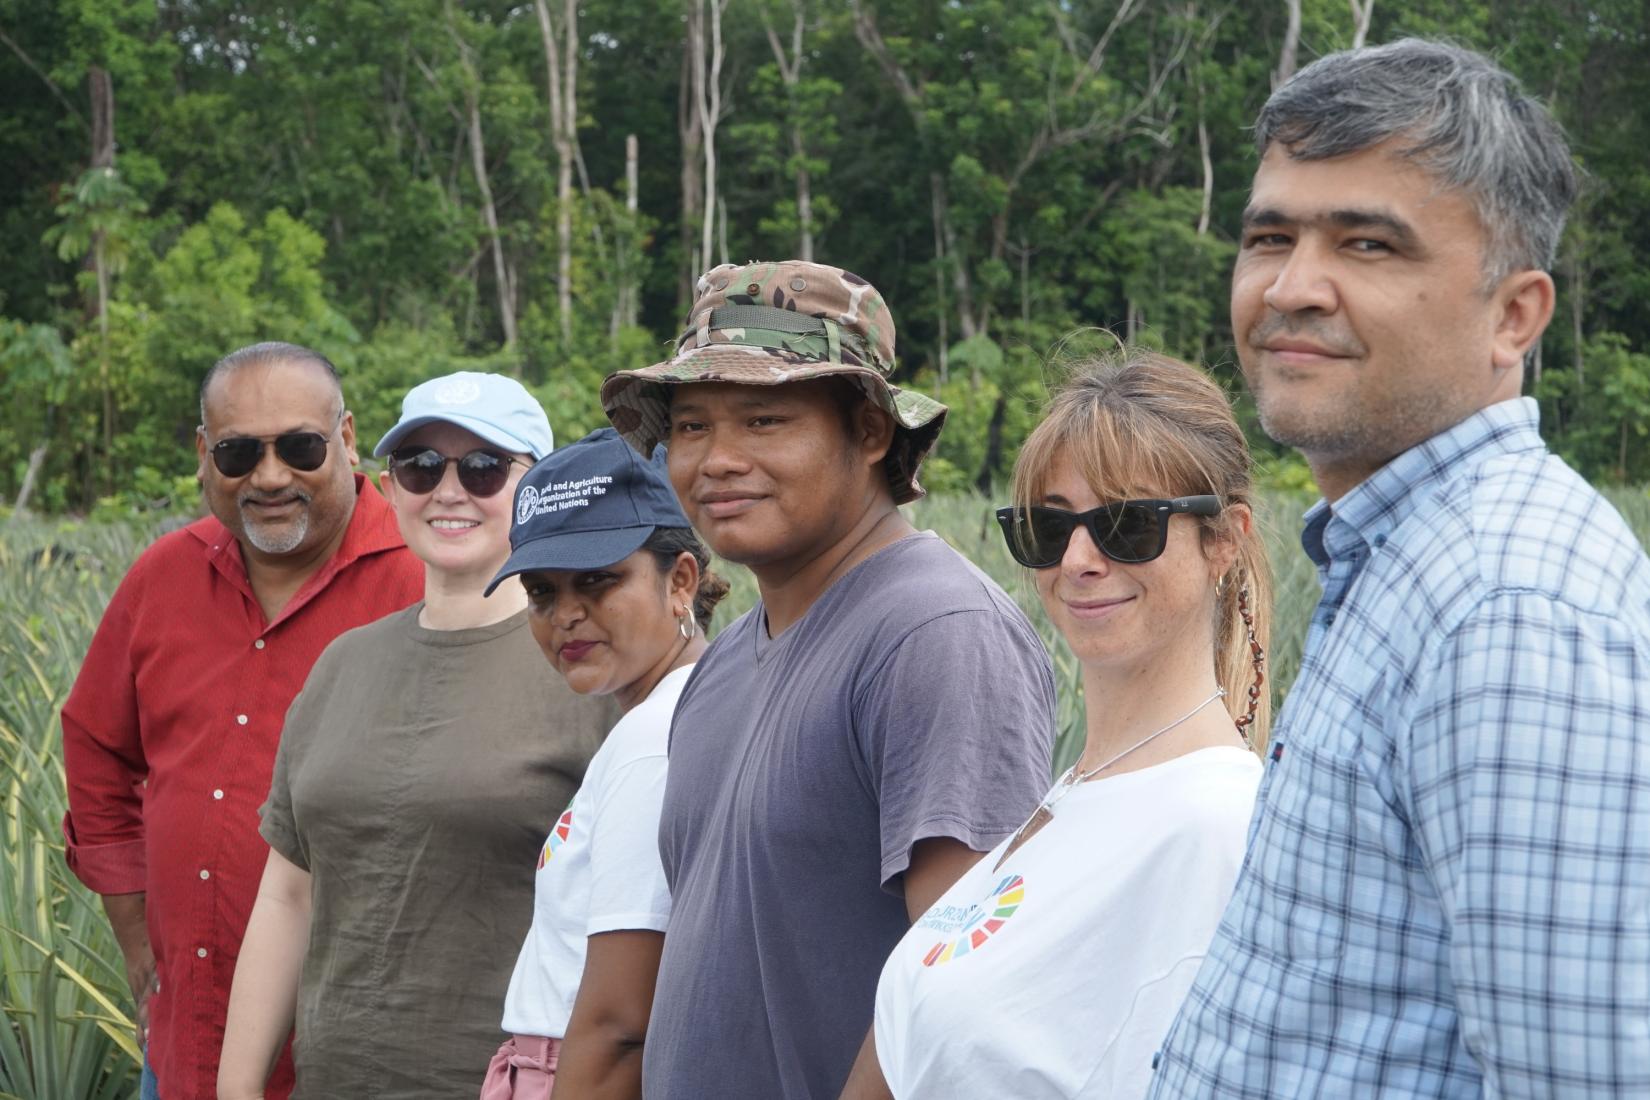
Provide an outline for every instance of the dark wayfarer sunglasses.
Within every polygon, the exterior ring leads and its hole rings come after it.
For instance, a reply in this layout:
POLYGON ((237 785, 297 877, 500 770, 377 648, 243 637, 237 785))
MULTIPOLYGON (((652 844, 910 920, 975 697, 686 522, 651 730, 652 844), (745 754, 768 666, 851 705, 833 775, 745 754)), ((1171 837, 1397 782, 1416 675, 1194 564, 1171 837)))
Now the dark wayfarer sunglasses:
POLYGON ((458 458, 445 456, 432 447, 398 449, 390 455, 389 468, 398 485, 407 492, 418 495, 431 493, 441 484, 448 463, 456 463, 460 485, 471 497, 484 498, 493 496, 502 490, 508 480, 511 463, 520 461, 512 456, 491 450, 475 449, 458 458))
POLYGON ((1171 499, 1141 499, 1111 503, 1080 513, 1049 507, 1002 507, 995 511, 1012 557, 1022 565, 1037 570, 1057 566, 1063 558, 1073 531, 1080 525, 1086 528, 1098 549, 1113 561, 1130 564, 1149 562, 1160 556, 1166 547, 1170 515, 1181 513, 1211 517, 1221 513, 1220 499, 1212 494, 1171 499))
MULTIPOLYGON (((272 443, 276 456, 288 467, 301 472, 313 472, 323 465, 327 456, 328 437, 316 432, 291 432, 274 437, 272 443)), ((252 472, 262 460, 265 441, 257 437, 232 437, 219 441, 210 448, 213 463, 221 474, 230 478, 240 478, 252 472)))

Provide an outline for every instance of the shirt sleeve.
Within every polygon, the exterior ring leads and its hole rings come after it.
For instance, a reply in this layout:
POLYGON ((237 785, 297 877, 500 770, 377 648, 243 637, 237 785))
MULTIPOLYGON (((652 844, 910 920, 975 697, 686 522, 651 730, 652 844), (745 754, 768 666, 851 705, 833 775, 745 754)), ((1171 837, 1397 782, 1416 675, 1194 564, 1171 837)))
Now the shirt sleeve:
POLYGON ((63 821, 66 865, 92 892, 107 895, 143 892, 146 887, 146 857, 143 820, 143 785, 149 770, 142 742, 134 659, 132 654, 134 605, 139 585, 136 568, 121 583, 104 614, 61 715, 68 808, 63 821))
POLYGON ((623 930, 665 931, 670 911, 670 899, 659 850, 659 826, 667 774, 667 757, 650 754, 625 763, 608 775, 596 799, 590 845, 591 891, 587 935, 623 930))
POLYGON ((1407 790, 1401 792, 1450 929, 1450 961, 1464 1044, 1483 1069, 1487 1096, 1640 1095, 1650 1086, 1650 639, 1634 636, 1622 621, 1525 592, 1492 595, 1441 644, 1435 660, 1417 674, 1408 738, 1407 790))
POLYGON ((982 853, 1021 826, 1048 788, 1054 728, 1054 688, 1047 654, 1031 629, 997 610, 965 610, 942 615, 911 630, 889 654, 855 702, 855 732, 879 807, 882 884, 898 894, 897 878, 908 868, 914 843, 925 838, 953 838, 982 853))

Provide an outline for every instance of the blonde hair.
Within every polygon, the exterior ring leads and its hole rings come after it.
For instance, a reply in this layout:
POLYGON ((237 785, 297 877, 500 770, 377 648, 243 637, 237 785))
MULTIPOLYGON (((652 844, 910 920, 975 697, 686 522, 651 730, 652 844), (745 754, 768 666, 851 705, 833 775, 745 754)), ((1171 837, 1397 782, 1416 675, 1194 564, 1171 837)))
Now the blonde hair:
POLYGON ((1064 456, 1101 501, 1210 494, 1219 497, 1224 508, 1218 517, 1193 517, 1201 527, 1204 545, 1226 538, 1234 543, 1238 554, 1216 597, 1214 658, 1217 681, 1226 691, 1225 705, 1257 753, 1264 751, 1271 720, 1270 693, 1264 689, 1263 655, 1270 639, 1272 595, 1271 576, 1258 515, 1246 534, 1230 521, 1230 505, 1256 507, 1250 452, 1224 392, 1206 374, 1188 364, 1142 348, 1124 346, 1113 352, 1086 357, 1072 365, 1069 376, 1052 393, 1046 416, 1021 446, 1013 474, 1013 500, 1021 508, 1042 502, 1050 468, 1064 456))

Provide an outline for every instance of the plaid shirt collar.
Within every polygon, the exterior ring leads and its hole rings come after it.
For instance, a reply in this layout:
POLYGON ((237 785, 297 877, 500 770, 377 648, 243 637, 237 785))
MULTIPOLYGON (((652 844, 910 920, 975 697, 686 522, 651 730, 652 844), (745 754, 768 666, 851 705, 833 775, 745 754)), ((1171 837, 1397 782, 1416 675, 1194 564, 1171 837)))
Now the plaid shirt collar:
POLYGON ((1384 545, 1392 530, 1420 507, 1454 474, 1493 454, 1543 450, 1544 445, 1539 433, 1539 406, 1533 398, 1521 397, 1491 405, 1398 456, 1333 503, 1320 499, 1305 514, 1301 542, 1322 576, 1334 565, 1362 558, 1384 545))

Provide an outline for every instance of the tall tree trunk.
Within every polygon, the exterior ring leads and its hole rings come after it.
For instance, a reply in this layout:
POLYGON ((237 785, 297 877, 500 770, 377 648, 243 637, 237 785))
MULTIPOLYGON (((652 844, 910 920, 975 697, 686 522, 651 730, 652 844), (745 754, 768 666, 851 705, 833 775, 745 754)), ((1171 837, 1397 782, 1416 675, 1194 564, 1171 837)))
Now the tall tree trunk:
POLYGON ((800 126, 792 125, 792 139, 793 155, 799 160, 796 172, 796 195, 798 226, 798 258, 812 263, 814 257, 814 242, 810 175, 802 159, 804 155, 800 126))
POLYGON ((708 14, 708 54, 703 22, 698 43, 696 88, 698 93, 699 124, 703 142, 704 166, 703 220, 700 247, 700 267, 703 271, 711 266, 718 198, 716 134, 721 115, 721 72, 726 53, 722 33, 722 15, 729 0, 695 0, 696 11, 701 22, 708 14))
POLYGON ((1284 0, 1286 9, 1286 27, 1277 69, 1274 71, 1272 84, 1273 88, 1280 86, 1290 78, 1296 70, 1302 18, 1301 0, 1284 0))
POLYGON ((716 199, 717 221, 718 263, 726 265, 729 261, 729 251, 727 237, 727 209, 725 197, 718 195, 716 199))
MULTIPOLYGON (((97 291, 95 307, 99 334, 99 377, 102 401, 102 433, 105 493, 113 493, 115 481, 113 447, 115 412, 110 361, 108 305, 110 294, 110 277, 105 246, 105 233, 99 229, 93 234, 92 251, 97 291)), ((93 170, 113 171, 115 149, 114 96, 111 76, 104 67, 93 65, 87 73, 92 119, 91 166, 93 170)))
POLYGON ((1350 48, 1359 49, 1365 46, 1370 26, 1375 0, 1349 0, 1354 23, 1354 32, 1350 48))
POLYGON ((700 124, 699 101, 703 74, 699 64, 703 49, 703 0, 697 0, 688 15, 679 87, 678 108, 678 130, 681 153, 680 181, 681 187, 681 218, 679 232, 681 255, 678 288, 678 315, 685 313, 695 298, 695 282, 700 270, 697 252, 697 239, 704 214, 702 182, 702 132, 700 124))
POLYGON ((484 137, 480 119, 478 97, 474 88, 467 88, 466 103, 469 121, 469 138, 474 173, 482 200, 484 216, 490 241, 500 314, 506 348, 514 347, 517 339, 515 308, 496 209, 487 171, 484 137))
POLYGON ((1022 334, 1029 331, 1030 317, 1029 268, 1031 249, 1023 235, 1019 243, 1019 270, 1022 334))
POLYGON ((939 379, 943 387, 948 381, 948 362, 949 346, 948 331, 949 309, 947 298, 945 271, 947 259, 943 226, 945 214, 945 195, 942 176, 934 172, 931 176, 931 204, 934 238, 936 292, 936 303, 939 379))
POLYGON ((1210 225, 1214 187, 1210 140, 1200 97, 1198 126, 1199 148, 1203 179, 1201 206, 1197 230, 1197 236, 1206 236, 1210 225))
POLYGON ((956 310, 960 329, 964 340, 977 336, 978 330, 973 313, 971 285, 965 259, 959 256, 955 232, 949 217, 948 188, 943 172, 931 172, 931 200, 937 232, 943 249, 944 259, 951 272, 953 289, 958 297, 956 310))
MULTIPOLYGON (((506 349, 513 348, 518 340, 512 280, 509 273, 486 162, 485 142, 479 110, 479 78, 470 55, 470 50, 453 21, 454 14, 450 6, 448 10, 449 31, 455 43, 464 77, 463 86, 472 168, 482 201, 484 218, 490 239, 499 310, 506 349)), ((520 368, 518 363, 512 366, 512 373, 519 375, 520 368)))
POLYGON ((111 76, 107 70, 95 65, 88 70, 88 83, 92 114, 91 135, 92 153, 91 168, 108 168, 113 166, 115 146, 114 113, 114 100, 111 76))
POLYGON ((574 151, 573 144, 576 127, 577 6, 575 0, 566 1, 558 31, 547 0, 534 0, 547 67, 547 98, 552 143, 557 161, 557 293, 559 328, 563 349, 570 346, 572 338, 571 274, 571 218, 574 151))
POLYGON ((975 480, 975 488, 983 495, 989 495, 992 490, 995 470, 1001 462, 1003 453, 1003 436, 1006 413, 1006 394, 999 393, 994 403, 992 413, 988 423, 987 440, 982 463, 975 480))
POLYGON ((30 454, 24 476, 14 504, 14 512, 19 515, 23 514, 27 509, 38 475, 48 451, 50 441, 42 441, 30 454))
POLYGON ((787 94, 788 126, 795 181, 798 230, 798 258, 810 262, 814 259, 814 248, 810 175, 806 165, 806 150, 802 121, 798 116, 796 97, 804 55, 803 49, 806 24, 806 0, 791 0, 793 22, 790 43, 788 51, 769 21, 766 7, 761 8, 761 16, 768 41, 787 94))
POLYGON ((639 294, 636 247, 637 243, 639 150, 637 136, 633 133, 626 136, 625 202, 626 220, 622 231, 616 234, 615 247, 615 259, 618 275, 618 284, 609 336, 615 339, 622 328, 636 326, 639 294))
POLYGON ((1584 390, 1585 373, 1584 334, 1585 290, 1586 273, 1576 249, 1572 249, 1570 299, 1575 378, 1575 389, 1578 399, 1584 390))

